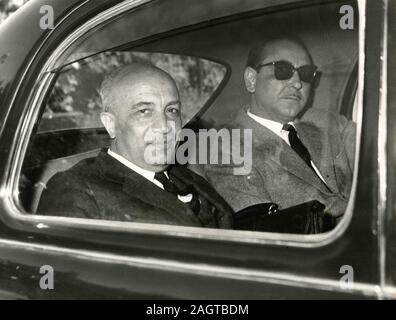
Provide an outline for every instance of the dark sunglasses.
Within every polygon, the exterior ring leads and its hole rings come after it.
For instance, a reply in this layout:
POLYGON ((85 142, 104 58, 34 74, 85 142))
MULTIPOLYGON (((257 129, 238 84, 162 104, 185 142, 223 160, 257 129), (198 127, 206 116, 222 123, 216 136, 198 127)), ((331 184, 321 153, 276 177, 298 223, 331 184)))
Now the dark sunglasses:
POLYGON ((259 65, 256 68, 257 72, 259 72, 261 68, 267 66, 274 65, 274 75, 277 80, 286 80, 291 79, 295 71, 297 71, 299 76, 300 80, 308 83, 312 83, 316 75, 317 66, 313 65, 305 65, 295 68, 290 62, 286 61, 275 61, 273 62, 267 63, 259 65))

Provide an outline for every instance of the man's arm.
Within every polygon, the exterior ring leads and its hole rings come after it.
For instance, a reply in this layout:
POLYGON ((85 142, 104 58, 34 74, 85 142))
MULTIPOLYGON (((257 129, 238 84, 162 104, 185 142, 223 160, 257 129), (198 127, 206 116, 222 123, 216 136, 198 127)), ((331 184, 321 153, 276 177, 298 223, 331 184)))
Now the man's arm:
POLYGON ((356 124, 352 121, 348 120, 348 119, 341 115, 338 115, 338 126, 341 136, 342 143, 345 148, 347 155, 349 165, 353 172, 355 159, 356 135, 356 124))
POLYGON ((306 112, 301 120, 305 122, 311 122, 315 124, 321 128, 331 136, 333 136, 333 138, 336 133, 336 140, 332 139, 332 141, 337 141, 336 145, 337 147, 337 153, 333 155, 336 157, 345 150, 348 162, 348 165, 353 172, 355 156, 356 134, 356 124, 342 115, 336 113, 321 109, 311 108, 306 112))
POLYGON ((265 188, 263 179, 258 170, 253 167, 249 175, 235 175, 232 170, 231 166, 213 165, 209 165, 205 167, 205 173, 210 183, 216 190, 227 202, 235 212, 250 206, 262 203, 272 202, 270 196, 265 188))

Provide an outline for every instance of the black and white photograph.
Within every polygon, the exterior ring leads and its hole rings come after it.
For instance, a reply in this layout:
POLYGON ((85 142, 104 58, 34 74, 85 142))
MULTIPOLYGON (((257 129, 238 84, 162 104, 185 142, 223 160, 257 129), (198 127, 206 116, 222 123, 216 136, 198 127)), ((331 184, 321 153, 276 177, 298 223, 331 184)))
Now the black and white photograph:
POLYGON ((243 319, 253 314, 253 300, 396 300, 396 77, 396 0, 0 0, 0 300, 139 300, 135 313, 154 319, 228 316, 243 319))

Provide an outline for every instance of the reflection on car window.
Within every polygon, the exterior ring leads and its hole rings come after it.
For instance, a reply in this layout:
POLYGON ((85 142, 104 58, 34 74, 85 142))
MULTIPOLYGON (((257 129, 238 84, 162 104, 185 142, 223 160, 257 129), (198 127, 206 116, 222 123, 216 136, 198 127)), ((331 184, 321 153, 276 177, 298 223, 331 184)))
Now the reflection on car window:
POLYGON ((137 52, 109 52, 95 55, 85 59, 76 61, 60 69, 58 78, 49 98, 37 132, 79 128, 90 128, 101 127, 98 110, 102 108, 98 91, 99 86, 105 75, 118 67, 135 62, 151 63, 167 71, 175 80, 179 89, 183 106, 182 115, 182 120, 185 125, 201 109, 223 80, 227 71, 226 67, 216 62, 201 58, 172 54, 137 52))
MULTIPOLYGON (((145 42, 127 33, 131 13, 120 16, 98 31, 93 28, 63 60, 69 63, 53 70, 56 78, 38 123, 38 130, 32 136, 23 167, 20 188, 21 200, 28 212, 49 215, 109 220, 238 229, 256 231, 311 234, 331 230, 343 217, 349 199, 354 168, 355 123, 339 114, 342 110, 351 118, 357 79, 354 69, 357 64, 358 48, 358 23, 352 30, 342 30, 339 25, 339 4, 321 4, 286 10, 248 14, 168 34, 159 34, 145 42), (162 132, 161 139, 186 125, 194 119, 194 127, 207 134, 208 130, 247 130, 247 147, 237 140, 226 141, 228 134, 209 137, 209 144, 198 144, 196 152, 210 152, 208 157, 197 157, 194 168, 181 165, 176 168, 156 159, 151 165, 166 164, 160 171, 142 164, 144 133, 162 132), (222 151, 227 142, 231 153, 228 163, 211 163, 211 152, 222 151), (248 172, 236 173, 235 141, 248 164, 248 172), (112 110, 104 97, 104 92, 120 107, 134 109, 132 114, 112 110), (157 87, 161 87, 161 107, 151 100, 157 87), (141 90, 143 79, 149 84, 149 89, 141 90), (174 125, 168 128, 160 119, 165 119, 174 125), (102 40, 110 46, 104 52, 102 40), (174 82, 180 96, 180 102, 175 93, 174 82), (126 118, 130 124, 119 127, 126 118)), ((154 153, 172 146, 166 138, 154 153)), ((356 1, 349 1, 357 13, 356 1)), ((148 144, 155 144, 158 140, 152 138, 148 144)), ((199 139, 201 131, 193 133, 199 139)))

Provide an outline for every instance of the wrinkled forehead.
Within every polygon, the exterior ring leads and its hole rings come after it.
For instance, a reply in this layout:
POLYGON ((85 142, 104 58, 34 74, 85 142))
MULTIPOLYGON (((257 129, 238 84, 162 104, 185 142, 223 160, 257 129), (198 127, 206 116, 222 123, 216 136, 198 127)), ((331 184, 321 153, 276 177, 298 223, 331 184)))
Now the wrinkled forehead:
POLYGON ((135 106, 141 103, 144 104, 149 104, 159 109, 165 109, 170 102, 179 102, 179 94, 176 85, 172 78, 162 75, 138 74, 130 74, 113 83, 111 93, 109 98, 112 100, 113 113, 117 114, 122 117, 124 117, 126 112, 132 111, 135 106))
POLYGON ((136 73, 130 73, 121 78, 116 81, 116 87, 139 90, 137 89, 143 89, 147 91, 151 89, 156 90, 177 91, 176 85, 173 79, 168 75, 164 73, 160 72, 138 72, 136 73))
POLYGON ((145 102, 156 102, 151 100, 161 100, 162 103, 167 103, 167 100, 179 100, 179 95, 178 90, 174 81, 171 77, 164 73, 131 73, 119 79, 113 83, 112 92, 113 99, 123 106, 126 102, 130 103, 145 102))
POLYGON ((264 63, 281 60, 285 60, 291 62, 294 66, 298 67, 299 66, 313 63, 310 56, 304 47, 297 43, 289 40, 280 40, 276 41, 272 41, 266 45, 263 51, 263 59, 262 63, 264 63))

